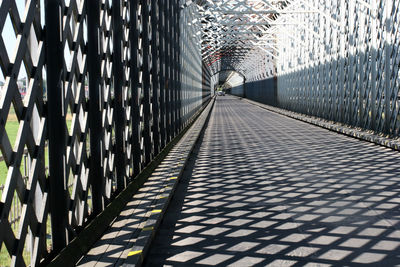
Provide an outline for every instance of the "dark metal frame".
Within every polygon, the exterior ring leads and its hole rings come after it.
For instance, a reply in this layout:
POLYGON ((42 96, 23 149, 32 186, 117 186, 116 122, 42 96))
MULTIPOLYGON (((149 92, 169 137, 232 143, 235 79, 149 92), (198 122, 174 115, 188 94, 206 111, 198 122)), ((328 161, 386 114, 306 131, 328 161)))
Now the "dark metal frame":
MULTIPOLYGON (((23 24, 15 0, 1 2, 0 17, 10 17, 16 34, 21 37, 17 43, 15 60, 10 59, 12 53, 5 48, 5 40, 0 35, 0 69, 6 80, 3 91, 0 115, 0 149, 8 170, 7 180, 0 203, 1 220, 0 243, 10 256, 10 266, 38 265, 42 259, 54 256, 64 248, 96 214, 101 213, 107 204, 135 178, 141 171, 185 126, 190 117, 206 101, 201 101, 202 89, 201 81, 209 80, 210 70, 202 68, 200 47, 183 48, 188 42, 189 35, 200 29, 200 24, 189 27, 181 15, 199 12, 193 6, 188 10, 181 10, 178 0, 126 0, 78 1, 46 0, 44 7, 39 7, 39 0, 27 1, 27 14, 23 24), (13 148, 5 126, 11 107, 15 110, 20 130, 13 148), (21 201, 22 209, 17 231, 12 229, 9 219, 11 203, 16 196, 21 201), (21 65, 25 65, 29 86, 27 96, 22 100, 17 87, 18 73, 21 65), (19 168, 25 152, 29 153, 28 183, 23 181, 19 168), (23 254, 29 235, 32 237, 30 262, 23 258, 23 254), (29 38, 38 42, 37 59, 33 59, 33 54, 29 46, 29 38), (40 20, 40 11, 45 13, 44 27, 40 20), (47 102, 44 97, 43 85, 47 85, 47 102), (184 71, 183 64, 196 72, 184 71), (46 234, 52 236, 49 243, 46 234), (196 82, 197 86, 187 86, 196 82), (182 79, 189 82, 183 84, 182 79)), ((0 25, 4 26, 5 21, 0 19, 0 25)), ((210 94, 203 94, 206 99, 210 94)))

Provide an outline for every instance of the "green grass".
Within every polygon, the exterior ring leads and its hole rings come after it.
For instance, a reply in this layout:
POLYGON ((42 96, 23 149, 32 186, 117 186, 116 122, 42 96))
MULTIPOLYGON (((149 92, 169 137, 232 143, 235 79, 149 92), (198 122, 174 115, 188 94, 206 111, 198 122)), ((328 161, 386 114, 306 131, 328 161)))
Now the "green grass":
MULTIPOLYGON (((16 121, 7 121, 6 125, 6 129, 8 137, 13 148, 15 141, 17 134, 19 126, 19 123, 16 121)), ((4 184, 7 176, 7 169, 6 165, 4 161, 1 161, 0 164, 0 185, 4 184)))
MULTIPOLYGON (((18 132, 19 124, 14 108, 11 106, 7 120, 5 127, 6 131, 12 147, 14 146, 16 137, 18 132)), ((6 165, 3 160, 0 163, 0 185, 4 185, 7 175, 7 169, 6 165)))
MULTIPOLYGON (((6 131, 12 147, 14 147, 17 134, 18 133, 19 123, 17 120, 7 120, 6 127, 6 131)), ((0 161, 0 185, 4 185, 6 180, 7 174, 8 169, 4 161, 0 161)), ((67 125, 68 129, 71 129, 71 125, 72 121, 71 120, 67 120, 67 125)), ((46 166, 48 166, 48 161, 46 156, 46 166)), ((23 166, 21 166, 21 170, 22 173, 23 171, 23 166)), ((21 165, 25 163, 21 162, 21 165)))
MULTIPOLYGON (((4 244, 3 243, 0 253, 0 267, 4 267, 12 265, 11 264, 11 257, 10 257, 4 244)), ((30 262, 30 253, 29 251, 24 249, 23 253, 23 257, 27 266, 29 266, 30 262)))
MULTIPOLYGON (((6 124, 5 128, 12 147, 14 147, 19 127, 19 123, 13 108, 11 108, 6 124)), ((4 244, 1 246, 0 257, 0 267, 6 266, 10 266, 11 259, 4 244)), ((0 161, 0 185, 4 185, 5 181, 6 181, 8 169, 4 161, 0 161)), ((30 264, 30 252, 25 249, 24 248, 23 255, 26 264, 30 264)), ((23 174, 23 166, 21 166, 21 171, 23 174)), ((21 165, 25 164, 22 161, 21 165)), ((16 229, 14 229, 15 234, 16 233, 16 229)))
MULTIPOLYGON (((14 148, 15 143, 18 132, 19 127, 19 123, 14 110, 11 106, 7 120, 5 128, 7 133, 8 138, 12 147, 14 148)), ((4 244, 2 244, 0 251, 0 267, 6 266, 10 266, 11 259, 4 244)), ((0 161, 0 185, 4 185, 6 180, 7 176, 8 169, 4 161, 0 161)), ((23 254, 24 259, 26 264, 29 265, 30 263, 30 252, 26 249, 24 249, 23 254)), ((67 115, 67 119, 66 124, 68 131, 70 131, 72 122, 72 116, 67 115)), ((45 156, 45 165, 48 166, 48 151, 46 147, 45 156)), ((47 232, 51 231, 51 227, 50 218, 48 218, 47 223, 47 232)), ((24 161, 22 158, 20 170, 23 175, 24 173, 24 161)), ((51 240, 47 239, 47 246, 51 248, 51 240)), ((13 229, 15 234, 18 227, 17 223, 15 229, 13 229)))

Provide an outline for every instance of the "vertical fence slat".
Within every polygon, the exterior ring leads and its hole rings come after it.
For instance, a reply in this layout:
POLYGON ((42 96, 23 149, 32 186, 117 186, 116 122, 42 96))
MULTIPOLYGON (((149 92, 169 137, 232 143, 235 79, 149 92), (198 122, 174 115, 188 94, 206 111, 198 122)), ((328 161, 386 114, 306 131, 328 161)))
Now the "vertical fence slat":
POLYGON ((47 54, 47 82, 48 114, 49 138, 48 142, 49 150, 49 171, 50 175, 49 179, 50 189, 49 195, 52 229, 53 251, 57 252, 64 248, 68 241, 67 236, 67 211, 65 180, 64 166, 65 162, 65 139, 66 135, 65 120, 65 116, 63 113, 63 90, 61 82, 63 58, 62 38, 60 30, 62 21, 62 11, 60 0, 46 0, 45 5, 46 36, 47 54))
POLYGON ((390 133, 391 106, 390 104, 392 99, 391 84, 391 73, 392 69, 391 56, 392 51, 391 44, 392 46, 391 35, 391 19, 390 21, 392 10, 391 5, 392 1, 385 0, 385 8, 384 13, 385 13, 384 29, 385 33, 383 37, 385 43, 384 48, 384 71, 383 69, 384 75, 384 115, 385 113, 384 122, 384 126, 383 131, 388 134, 390 133))
POLYGON ((121 191, 125 188, 126 184, 125 169, 126 163, 124 154, 126 151, 124 147, 124 142, 123 138, 125 121, 124 123, 124 112, 122 88, 123 77, 122 54, 122 28, 121 5, 121 0, 113 0, 112 3, 113 41, 113 64, 112 64, 114 76, 114 100, 115 122, 116 162, 116 171, 117 177, 116 181, 117 185, 117 191, 121 191))
POLYGON ((175 11, 176 5, 176 1, 171 1, 169 12, 170 16, 170 26, 172 39, 171 37, 170 42, 170 52, 171 62, 170 60, 171 68, 171 111, 172 137, 175 137, 177 128, 176 129, 177 116, 176 118, 177 112, 176 108, 177 92, 177 88, 176 65, 176 42, 175 44, 176 38, 176 16, 175 11))
POLYGON ((165 17, 164 10, 165 3, 164 5, 165 0, 158 0, 159 14, 159 36, 160 40, 159 45, 159 62, 160 68, 159 72, 160 90, 160 124, 161 146, 162 148, 165 147, 167 141, 166 126, 166 82, 165 84, 166 76, 165 55, 166 51, 165 46, 166 46, 165 35, 165 17))
POLYGON ((175 29, 174 40, 175 46, 174 44, 175 50, 175 81, 176 79, 175 91, 176 99, 175 104, 176 116, 175 114, 176 120, 176 124, 175 128, 176 133, 179 133, 181 129, 181 91, 180 58, 180 10, 179 1, 176 1, 174 7, 174 19, 175 29))
POLYGON ((159 89, 160 91, 159 82, 159 46, 159 21, 157 4, 157 0, 151 0, 151 23, 152 27, 151 36, 151 46, 152 68, 151 75, 152 79, 151 82, 152 92, 153 126, 153 140, 154 154, 157 155, 160 150, 160 132, 159 107, 160 109, 159 100, 159 89))
POLYGON ((172 99, 171 92, 173 87, 173 83, 171 73, 171 33, 172 35, 171 26, 171 17, 170 8, 172 0, 166 0, 164 6, 165 22, 165 26, 166 52, 165 50, 166 56, 165 64, 166 68, 166 93, 165 91, 166 97, 166 112, 167 120, 166 118, 167 136, 167 142, 171 141, 173 135, 172 112, 172 104, 171 106, 172 99))
POLYGON ((140 115, 139 86, 139 58, 138 53, 139 45, 138 47, 139 35, 139 18, 138 13, 139 5, 139 1, 134 0, 130 0, 130 30, 129 37, 131 49, 130 70, 129 76, 131 80, 131 88, 130 88, 132 96, 131 101, 131 109, 132 137, 131 144, 132 142, 133 164, 133 176, 135 177, 140 171, 141 156, 140 149, 140 127, 139 123, 140 119, 140 115))
POLYGON ((165 49, 164 51, 165 59, 165 111, 166 121, 167 143, 172 140, 171 135, 172 126, 171 119, 171 89, 172 85, 171 76, 171 51, 170 53, 171 42, 170 38, 171 34, 171 16, 169 12, 171 0, 165 0, 164 7, 164 27, 165 49))
POLYGON ((152 157, 152 149, 151 126, 151 120, 150 122, 151 114, 151 90, 150 71, 151 67, 150 60, 150 43, 149 36, 150 38, 150 33, 149 29, 150 27, 149 23, 150 17, 149 9, 151 8, 151 4, 149 0, 142 0, 142 14, 143 18, 142 23, 143 30, 142 34, 143 50, 143 64, 142 68, 143 78, 142 88, 144 96, 143 100, 144 120, 144 128, 143 132, 144 140, 145 155, 144 156, 145 160, 145 164, 149 163, 152 157))
POLYGON ((86 2, 87 6, 88 26, 88 61, 89 83, 89 114, 90 140, 90 166, 89 177, 92 187, 92 194, 93 212, 96 214, 100 213, 104 208, 103 197, 104 180, 102 171, 101 138, 102 129, 101 116, 101 106, 100 99, 101 95, 100 86, 100 75, 99 38, 99 18, 100 8, 99 3, 90 4, 86 2))

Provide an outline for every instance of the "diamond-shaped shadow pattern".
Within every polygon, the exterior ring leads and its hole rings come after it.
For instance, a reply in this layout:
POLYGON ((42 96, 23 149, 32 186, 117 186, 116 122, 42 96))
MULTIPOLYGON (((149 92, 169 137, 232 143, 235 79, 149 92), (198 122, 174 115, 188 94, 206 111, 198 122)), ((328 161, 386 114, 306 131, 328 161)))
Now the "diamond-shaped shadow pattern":
POLYGON ((225 96, 218 98, 203 138, 197 148, 165 217, 147 258, 147 266, 158 266, 162 264, 176 266, 193 266, 197 265, 218 266, 354 266, 360 264, 370 264, 378 266, 399 264, 400 233, 399 228, 400 172, 397 166, 399 161, 398 153, 389 149, 332 132, 264 110, 233 97, 225 96))

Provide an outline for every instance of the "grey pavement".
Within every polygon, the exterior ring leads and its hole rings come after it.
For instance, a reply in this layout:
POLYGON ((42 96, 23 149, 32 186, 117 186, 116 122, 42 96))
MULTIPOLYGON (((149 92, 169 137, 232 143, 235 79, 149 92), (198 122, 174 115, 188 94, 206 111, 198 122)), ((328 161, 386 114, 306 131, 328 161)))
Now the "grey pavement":
POLYGON ((206 131, 195 149, 172 201, 145 261, 145 266, 255 266, 356 266, 361 265, 384 266, 400 266, 400 160, 399 153, 387 148, 339 134, 265 110, 230 96, 218 97, 206 131))

